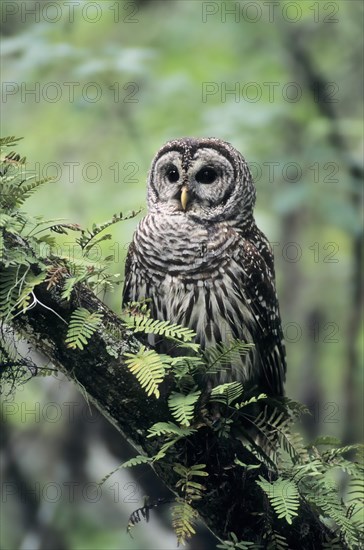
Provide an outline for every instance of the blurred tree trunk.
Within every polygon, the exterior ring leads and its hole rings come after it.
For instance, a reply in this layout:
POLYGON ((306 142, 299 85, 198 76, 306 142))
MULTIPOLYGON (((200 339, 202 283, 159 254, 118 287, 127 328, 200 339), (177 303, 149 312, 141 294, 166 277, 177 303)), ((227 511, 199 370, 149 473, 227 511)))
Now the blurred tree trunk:
POLYGON ((22 464, 22 457, 19 456, 17 442, 11 440, 11 427, 7 421, 6 416, 1 414, 1 432, 0 449, 3 457, 2 484, 2 502, 4 506, 13 496, 17 496, 17 508, 20 512, 16 517, 11 528, 17 530, 13 533, 14 541, 20 533, 24 533, 23 540, 19 540, 19 548, 25 549, 30 547, 42 550, 67 550, 68 546, 61 529, 54 524, 52 515, 44 513, 37 491, 36 485, 27 475, 22 464))
MULTIPOLYGON (((352 156, 346 139, 340 129, 338 116, 330 96, 330 83, 323 74, 318 71, 308 51, 309 37, 305 35, 303 29, 299 32, 292 32, 287 30, 287 25, 281 25, 288 51, 292 58, 293 66, 301 75, 317 106, 319 114, 328 121, 330 129, 328 139, 335 153, 347 171, 345 176, 353 185, 348 185, 347 200, 351 204, 360 221, 362 212, 362 183, 364 176, 364 170, 352 156)), ((361 363, 358 352, 364 297, 362 279, 364 239, 362 233, 358 232, 350 235, 352 252, 351 283, 351 301, 350 314, 346 330, 341 330, 346 336, 346 363, 343 381, 344 418, 342 440, 346 443, 351 443, 356 440, 357 434, 362 432, 360 397, 358 390, 361 373, 361 363)))

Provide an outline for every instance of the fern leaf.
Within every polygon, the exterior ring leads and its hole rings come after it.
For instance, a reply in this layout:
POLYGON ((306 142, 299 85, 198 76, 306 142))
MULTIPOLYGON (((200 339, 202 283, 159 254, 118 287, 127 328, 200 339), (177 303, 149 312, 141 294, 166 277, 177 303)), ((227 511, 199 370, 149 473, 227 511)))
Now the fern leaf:
POLYGON ((21 265, 16 267, 11 267, 1 272, 0 273, 0 317, 7 321, 14 315, 20 296, 24 288, 29 271, 29 269, 21 265))
POLYGON ((232 340, 227 344, 218 344, 215 346, 207 348, 204 353, 204 357, 207 365, 207 374, 215 374, 231 364, 239 362, 240 358, 251 350, 254 344, 249 344, 237 339, 236 340, 232 340))
POLYGON ((25 182, 36 177, 33 175, 23 178, 19 183, 19 185, 7 185, 3 191, 2 196, 2 208, 11 210, 15 208, 19 208, 31 195, 37 191, 39 187, 55 179, 51 177, 44 178, 33 182, 26 185, 21 185, 25 182))
POLYGON ((286 538, 282 535, 273 530, 272 530, 269 535, 269 544, 268 542, 267 550, 287 550, 289 547, 286 538))
POLYGON ((159 422, 156 423, 148 429, 149 433, 147 437, 150 438, 155 437, 159 437, 163 435, 174 435, 182 437, 186 437, 197 431, 195 429, 187 427, 181 427, 171 422, 159 422))
POLYGON ((241 409, 247 406, 258 402, 259 401, 268 399, 268 395, 263 393, 256 396, 254 396, 245 401, 238 403, 235 404, 235 408, 240 410, 241 409))
POLYGON ((243 387, 241 383, 237 382, 232 382, 215 386, 211 391, 210 397, 210 401, 224 404, 229 405, 234 401, 240 398, 243 393, 243 387))
POLYGON ((19 141, 23 139, 23 137, 17 138, 19 137, 11 136, 5 136, 7 137, 0 138, 0 146, 1 148, 6 147, 10 147, 17 146, 19 141))
POLYGON ((167 338, 182 340, 184 342, 190 342, 197 334, 192 330, 177 324, 166 321, 156 320, 145 315, 125 316, 123 321, 126 322, 127 326, 135 332, 142 332, 146 334, 153 334, 163 336, 167 338))
POLYGON ((200 390, 196 390, 186 395, 180 393, 174 392, 170 395, 168 401, 168 405, 175 419, 181 424, 185 426, 189 426, 194 416, 194 407, 199 398, 201 394, 200 390))
POLYGON ((238 538, 234 532, 229 532, 229 540, 222 541, 222 544, 218 544, 217 547, 222 550, 250 550, 261 549, 262 547, 261 545, 250 541, 246 541, 238 540, 238 538))
POLYGON ((341 444, 341 440, 337 438, 332 436, 318 436, 310 445, 310 447, 325 446, 337 446, 341 444))
POLYGON ((178 544, 185 545, 188 539, 196 532, 194 527, 196 524, 198 517, 197 511, 193 509, 189 503, 182 499, 177 498, 172 508, 172 525, 177 537, 178 544))
POLYGON ((331 461, 337 457, 344 454, 355 451, 359 451, 359 452, 363 453, 364 449, 364 445, 362 444, 351 444, 353 445, 349 445, 328 450, 323 453, 322 456, 324 460, 331 461))
POLYGON ((147 464, 151 462, 153 458, 143 455, 138 455, 124 462, 121 466, 121 468, 128 468, 143 464, 147 464))
POLYGON ((342 550, 342 544, 339 538, 337 537, 331 539, 330 540, 326 534, 326 543, 325 541, 322 545, 322 548, 325 550, 342 550))
POLYGON ((136 354, 125 353, 125 357, 129 358, 125 362, 130 371, 135 375, 141 386, 146 392, 148 396, 155 395, 156 399, 160 397, 159 386, 165 378, 166 368, 170 368, 171 359, 169 356, 160 354, 153 350, 147 350, 143 345, 136 354))
POLYGON ((194 378, 197 373, 202 370, 204 371, 204 363, 199 354, 195 356, 180 356, 173 358, 172 364, 172 371, 175 378, 177 382, 183 383, 183 379, 191 381, 193 386, 195 385, 195 380, 194 378))
POLYGON ((321 488, 320 492, 312 491, 305 496, 307 500, 318 508, 322 516, 336 523, 341 533, 347 541, 350 547, 354 547, 358 545, 361 538, 361 531, 353 521, 346 515, 347 509, 342 503, 337 492, 333 491, 323 490, 321 488))
POLYGON ((96 331, 100 324, 103 316, 99 313, 95 312, 91 313, 84 308, 78 308, 73 313, 70 320, 66 340, 67 347, 74 349, 78 349, 83 350, 85 345, 87 344, 93 333, 96 331))
POLYGON ((83 279, 84 275, 80 275, 82 276, 74 277, 67 277, 64 281, 64 282, 61 294, 63 300, 70 300, 73 291, 77 283, 78 283, 83 279))
POLYGON ((126 461, 110 472, 104 476, 100 482, 99 483, 100 486, 104 484, 111 476, 122 468, 127 468, 132 467, 143 464, 147 464, 151 462, 152 458, 142 455, 138 455, 126 461))
POLYGON ((256 482, 267 495, 271 505, 278 517, 280 519, 284 518, 288 524, 292 525, 292 519, 298 515, 297 512, 300 502, 298 488, 295 482, 291 480, 286 480, 282 478, 279 478, 275 481, 271 483, 266 480, 260 475, 259 478, 256 482))
POLYGON ((189 470, 191 473, 191 475, 198 475, 207 476, 208 474, 203 470, 206 468, 206 464, 195 464, 190 467, 189 470))
POLYGON ((299 433, 293 432, 291 427, 293 420, 293 418, 276 408, 272 411, 266 407, 253 422, 258 431, 265 437, 272 447, 273 450, 276 445, 276 439, 278 439, 283 448, 287 451, 294 462, 307 462, 309 458, 308 452, 299 433))
POLYGON ((121 213, 113 215, 112 219, 102 224, 93 224, 92 229, 90 230, 82 231, 82 234, 80 238, 76 239, 76 241, 80 246, 83 250, 90 251, 93 246, 97 244, 96 242, 92 242, 96 236, 107 228, 121 221, 124 221, 133 218, 141 212, 141 208, 137 211, 133 211, 126 215, 124 215, 121 213))

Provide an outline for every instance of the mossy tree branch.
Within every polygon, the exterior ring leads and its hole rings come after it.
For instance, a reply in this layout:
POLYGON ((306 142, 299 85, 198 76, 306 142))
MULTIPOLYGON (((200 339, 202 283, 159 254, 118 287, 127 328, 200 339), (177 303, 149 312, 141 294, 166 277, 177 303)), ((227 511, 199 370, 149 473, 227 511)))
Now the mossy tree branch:
MULTIPOLYGON (((119 317, 109 309, 86 287, 78 286, 71 301, 63 301, 57 286, 48 291, 45 283, 36 288, 36 297, 45 307, 38 305, 15 318, 13 322, 14 328, 24 337, 54 365, 81 386, 98 409, 119 431, 138 452, 150 456, 157 452, 156 443, 147 437, 147 430, 153 423, 170 419, 167 403, 167 396, 148 397, 124 364, 123 357, 124 352, 136 353, 140 345, 132 333, 126 329, 119 317), (80 306, 103 315, 102 324, 83 351, 69 349, 65 343, 68 322, 73 310, 80 306), (107 352, 111 347, 116 357, 107 352)), ((205 497, 194 505, 209 528, 219 539, 226 539, 229 532, 234 532, 240 540, 250 540, 255 538, 257 532, 264 530, 265 517, 251 515, 258 510, 264 511, 264 499, 255 482, 257 476, 254 472, 243 475, 231 466, 237 453, 241 456, 242 447, 240 442, 232 438, 219 438, 208 428, 199 431, 184 452, 188 464, 203 463, 207 464, 206 492, 205 497)), ((321 548, 320 541, 325 540, 326 530, 308 507, 302 506, 299 515, 285 533, 290 548, 321 548)), ((154 469, 167 487, 173 491, 176 478, 173 468, 173 460, 165 459, 160 463, 155 463, 154 469)))

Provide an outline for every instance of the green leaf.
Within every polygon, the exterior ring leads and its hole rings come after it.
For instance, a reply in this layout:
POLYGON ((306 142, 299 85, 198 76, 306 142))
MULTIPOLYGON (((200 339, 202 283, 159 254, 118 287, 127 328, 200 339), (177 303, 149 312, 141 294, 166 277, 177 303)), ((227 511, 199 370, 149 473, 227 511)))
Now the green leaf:
POLYGON ((186 427, 181 427, 171 422, 158 422, 153 425, 148 430, 149 433, 147 437, 150 438, 155 437, 159 437, 163 435, 174 435, 182 437, 186 437, 197 431, 195 429, 186 427))
POLYGON ((194 416, 194 407, 199 398, 202 391, 196 390, 186 395, 180 393, 174 392, 170 395, 168 401, 168 405, 175 419, 181 424, 185 426, 189 426, 194 416))
POLYGON ((198 517, 197 511, 193 509, 189 503, 183 499, 177 498, 172 508, 172 525, 177 537, 178 544, 185 545, 187 541, 191 536, 195 534, 195 527, 198 517))
POLYGON ((100 325, 103 315, 96 312, 91 313, 84 308, 78 308, 72 313, 66 338, 66 343, 68 348, 83 350, 87 344, 92 335, 100 325))
POLYGON ((235 401, 241 397, 243 393, 243 387, 241 383, 237 382, 231 382, 222 384, 215 387, 211 390, 210 399, 211 402, 216 402, 228 405, 235 401))
POLYGON ((233 463, 242 467, 247 470, 247 471, 261 468, 262 464, 247 464, 241 461, 236 457, 235 458, 233 463))
POLYGON ((166 338, 177 339, 186 342, 190 342, 196 335, 194 331, 180 325, 166 321, 157 320, 153 319, 146 315, 139 315, 128 315, 124 316, 124 321, 127 325, 130 328, 135 332, 142 332, 146 334, 154 334, 166 337, 166 338))
POLYGON ((134 218, 141 212, 141 208, 137 211, 133 211, 125 215, 121 213, 113 215, 112 219, 105 222, 101 224, 93 224, 92 229, 90 230, 83 230, 81 235, 76 241, 81 247, 84 250, 88 253, 97 243, 110 237, 106 236, 96 241, 92 242, 96 236, 107 228, 119 222, 134 218))
POLYGON ((152 459, 152 458, 142 455, 138 455, 126 461, 110 472, 105 476, 102 479, 99 483, 99 485, 103 485, 111 476, 122 468, 125 468, 134 467, 138 465, 151 463, 152 459))
POLYGON ((256 482, 267 495, 271 505, 278 517, 280 519, 284 518, 288 524, 292 525, 292 519, 298 515, 297 512, 300 504, 298 488, 294 481, 281 478, 279 478, 275 481, 271 483, 266 480, 260 475, 259 478, 256 482))
POLYGON ((232 340, 226 344, 220 344, 207 348, 204 353, 204 357, 207 365, 207 374, 217 374, 233 363, 238 363, 242 356, 246 355, 255 344, 246 343, 238 339, 232 340))
POLYGON ((159 385, 163 382, 167 368, 169 368, 171 363, 171 358, 166 355, 159 354, 154 350, 147 350, 145 346, 142 346, 136 354, 125 353, 126 360, 125 362, 131 373, 135 375, 142 388, 145 390, 148 396, 155 395, 156 399, 160 397, 159 385))

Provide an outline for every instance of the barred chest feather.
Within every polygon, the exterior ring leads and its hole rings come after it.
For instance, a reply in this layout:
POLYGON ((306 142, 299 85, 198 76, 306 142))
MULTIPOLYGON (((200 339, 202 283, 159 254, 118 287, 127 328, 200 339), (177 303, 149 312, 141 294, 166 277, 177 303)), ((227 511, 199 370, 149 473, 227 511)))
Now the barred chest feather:
MULTIPOLYGON (((134 245, 129 270, 128 292, 130 301, 140 301, 146 298, 151 299, 151 310, 154 318, 168 320, 193 329, 197 334, 197 341, 204 347, 238 338, 247 342, 252 342, 256 322, 247 307, 247 303, 243 288, 244 275, 241 263, 241 235, 227 222, 204 225, 194 222, 183 215, 166 216, 149 214, 140 223, 134 236, 134 245)), ((239 380, 252 382, 259 371, 257 363, 259 359, 254 347, 251 352, 241 359, 241 364, 231 366, 231 372, 221 373, 220 381, 239 380)), ((155 344, 151 336, 150 343, 155 344)))

